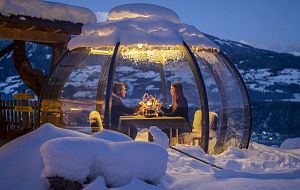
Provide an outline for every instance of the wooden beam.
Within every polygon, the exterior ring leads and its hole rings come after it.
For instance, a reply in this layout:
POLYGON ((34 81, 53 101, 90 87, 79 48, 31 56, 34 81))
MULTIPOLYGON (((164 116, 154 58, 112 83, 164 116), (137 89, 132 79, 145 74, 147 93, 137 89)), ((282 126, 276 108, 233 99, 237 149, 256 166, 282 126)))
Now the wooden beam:
POLYGON ((50 68, 50 71, 53 70, 59 58, 62 56, 63 52, 63 48, 53 47, 52 48, 52 60, 50 68))
POLYGON ((18 41, 14 40, 13 43, 13 48, 14 52, 13 55, 13 59, 15 67, 24 83, 34 92, 36 93, 39 98, 41 94, 41 90, 46 77, 43 74, 40 70, 34 69, 30 63, 25 51, 25 42, 23 41, 18 41))
POLYGON ((67 45, 66 47, 67 44, 63 43, 52 43, 38 42, 34 42, 45 46, 47 46, 63 49, 67 49, 67 45))
POLYGON ((1 27, 10 28, 16 28, 24 30, 43 31, 49 32, 52 33, 61 33, 77 35, 81 33, 82 25, 84 24, 79 23, 75 23, 64 21, 51 20, 38 18, 28 17, 30 16, 16 15, 11 15, 8 17, 4 16, 0 14, 0 25, 1 27))
POLYGON ((26 30, 18 29, 6 28, 0 27, 0 38, 17 40, 24 41, 40 42, 49 43, 64 43, 64 44, 68 43, 71 38, 71 35, 69 34, 57 33, 53 33, 41 31, 26 30))

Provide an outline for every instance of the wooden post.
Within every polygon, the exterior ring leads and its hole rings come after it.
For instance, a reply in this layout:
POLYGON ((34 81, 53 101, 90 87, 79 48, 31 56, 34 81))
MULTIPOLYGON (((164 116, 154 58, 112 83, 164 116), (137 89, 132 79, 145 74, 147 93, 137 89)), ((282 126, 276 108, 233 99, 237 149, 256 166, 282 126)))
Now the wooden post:
POLYGON ((34 68, 32 66, 26 54, 25 47, 25 43, 24 41, 20 41, 14 40, 13 43, 14 52, 13 55, 13 60, 15 67, 24 83, 39 97, 41 93, 42 88, 45 77, 41 71, 34 68))
MULTIPOLYGON (((20 128, 18 126, 20 121, 18 119, 18 114, 15 110, 14 113, 14 125, 16 128, 20 128)), ((14 100, 13 103, 14 106, 18 105, 17 104, 17 100, 14 100)))
POLYGON ((59 57, 61 57, 63 53, 63 47, 61 47, 53 46, 52 49, 52 59, 51 63, 50 70, 53 70, 55 66, 57 61, 58 61, 59 57))
POLYGON ((33 108, 34 112, 33 110, 34 116, 34 129, 38 128, 40 123, 39 118, 39 114, 38 116, 39 112, 39 103, 36 101, 34 101, 34 107, 33 108))
POLYGON ((11 107, 10 109, 10 104, 9 100, 5 100, 6 107, 5 105, 6 109, 6 124, 8 127, 9 129, 10 127, 10 111, 11 107))
MULTIPOLYGON (((27 112, 23 112, 22 114, 23 126, 23 130, 25 133, 29 131, 30 131, 29 120, 29 113, 27 112)), ((28 100, 24 98, 22 101, 22 105, 23 107, 27 107, 28 105, 28 100)), ((22 93, 25 94, 26 94, 25 90, 22 90, 22 93)))
MULTIPOLYGON (((33 131, 34 128, 34 109, 33 110, 32 112, 30 112, 29 122, 29 126, 33 131)), ((34 104, 33 106, 33 102, 31 99, 29 102, 29 106, 33 108, 34 108, 34 104)))
POLYGON ((5 120, 3 112, 4 110, 3 102, 1 96, 1 92, 0 95, 0 139, 4 139, 6 135, 5 132, 5 120))
POLYGON ((14 122, 14 107, 13 100, 8 100, 9 106, 8 114, 9 116, 8 124, 10 128, 11 130, 11 128, 15 128, 14 124, 13 120, 14 122))

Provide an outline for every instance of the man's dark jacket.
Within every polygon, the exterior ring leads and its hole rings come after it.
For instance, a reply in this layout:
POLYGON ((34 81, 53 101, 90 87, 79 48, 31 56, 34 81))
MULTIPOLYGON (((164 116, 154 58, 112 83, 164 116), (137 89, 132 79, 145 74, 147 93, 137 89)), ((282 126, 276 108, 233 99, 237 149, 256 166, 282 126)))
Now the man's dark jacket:
POLYGON ((111 119, 112 129, 117 129, 119 122, 119 120, 120 116, 127 115, 131 115, 136 112, 137 112, 140 106, 140 105, 133 107, 129 107, 125 105, 122 101, 122 99, 115 94, 113 92, 112 97, 112 104, 111 119))

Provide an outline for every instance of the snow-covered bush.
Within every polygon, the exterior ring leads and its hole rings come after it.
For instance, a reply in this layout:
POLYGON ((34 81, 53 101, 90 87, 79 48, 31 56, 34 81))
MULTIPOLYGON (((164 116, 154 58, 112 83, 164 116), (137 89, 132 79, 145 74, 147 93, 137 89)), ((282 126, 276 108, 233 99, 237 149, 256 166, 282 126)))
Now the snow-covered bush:
POLYGON ((280 148, 285 149, 299 149, 300 147, 300 137, 296 138, 290 138, 285 140, 280 146, 280 148))
POLYGON ((116 142, 111 142, 92 137, 66 137, 62 138, 59 138, 48 141, 41 146, 41 153, 45 167, 42 174, 42 177, 60 176, 70 180, 84 182, 88 177, 92 179, 96 178, 98 176, 103 176, 107 185, 112 186, 120 186, 128 184, 133 178, 137 178, 141 180, 157 184, 165 174, 167 167, 168 155, 165 149, 155 143, 130 141, 116 142))

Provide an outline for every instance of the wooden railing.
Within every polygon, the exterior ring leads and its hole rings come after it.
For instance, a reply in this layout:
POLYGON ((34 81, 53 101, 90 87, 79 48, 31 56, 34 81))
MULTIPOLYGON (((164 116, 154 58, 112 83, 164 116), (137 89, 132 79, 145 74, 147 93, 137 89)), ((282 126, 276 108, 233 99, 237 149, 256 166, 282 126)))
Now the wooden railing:
POLYGON ((27 133, 35 129, 39 126, 39 116, 38 118, 39 110, 39 104, 37 100, 32 100, 24 99, 20 98, 12 100, 2 100, 0 94, 0 139, 13 139, 17 137, 27 133))

